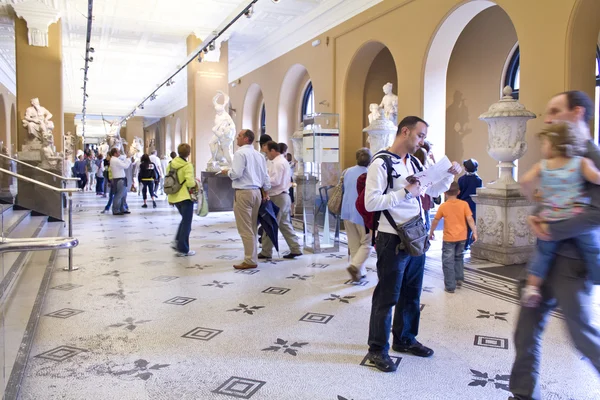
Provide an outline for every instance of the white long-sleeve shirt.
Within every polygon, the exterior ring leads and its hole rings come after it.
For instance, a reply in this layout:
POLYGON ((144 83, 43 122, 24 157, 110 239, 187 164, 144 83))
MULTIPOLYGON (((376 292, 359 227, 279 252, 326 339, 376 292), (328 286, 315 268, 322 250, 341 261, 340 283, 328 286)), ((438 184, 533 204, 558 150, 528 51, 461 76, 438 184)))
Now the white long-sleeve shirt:
POLYGON ((130 167, 131 163, 130 159, 125 158, 122 154, 119 158, 115 157, 111 157, 110 161, 110 165, 112 177, 112 179, 126 178, 126 170, 130 167))
POLYGON ((235 189, 257 189, 262 188, 268 191, 271 187, 270 180, 267 171, 266 161, 263 155, 254 149, 251 145, 247 144, 239 148, 234 154, 231 168, 227 174, 232 180, 232 187, 235 189))
POLYGON ((288 162, 282 154, 267 163, 268 174, 270 179, 271 188, 268 192, 269 196, 275 196, 283 193, 287 193, 291 184, 290 167, 288 162))
POLYGON ((159 176, 162 177, 164 176, 164 170, 163 172, 161 161, 159 157, 153 154, 149 156, 151 162, 156 166, 159 173, 159 176))
MULTIPOLYGON (((423 215, 418 196, 407 201, 404 188, 410 184, 405 179, 419 171, 413 167, 409 154, 402 160, 397 154, 386 152, 392 158, 393 172, 393 187, 387 189, 387 193, 383 194, 387 186, 387 171, 383 160, 379 158, 374 160, 368 168, 365 190, 365 207, 367 211, 377 211, 388 210, 394 221, 397 225, 401 225, 419 214, 423 215)), ((450 173, 446 178, 427 189, 426 193, 433 197, 436 197, 448 190, 454 178, 450 173)), ((382 213, 379 220, 378 231, 395 234, 397 233, 382 213)))

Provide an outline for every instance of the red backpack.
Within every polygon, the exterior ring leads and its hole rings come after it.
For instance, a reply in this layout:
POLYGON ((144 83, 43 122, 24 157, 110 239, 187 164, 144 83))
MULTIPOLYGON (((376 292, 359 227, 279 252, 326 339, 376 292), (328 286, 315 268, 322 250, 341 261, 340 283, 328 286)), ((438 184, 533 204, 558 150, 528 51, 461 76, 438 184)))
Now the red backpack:
MULTIPOLYGON (((367 211, 365 207, 365 192, 367 173, 363 173, 358 177, 356 186, 358 195, 355 205, 358 212, 363 218, 367 230, 376 231, 378 226, 378 222, 382 211, 367 211)), ((383 165, 387 172, 387 186, 383 193, 386 194, 389 188, 393 188, 393 177, 392 173, 394 170, 392 161, 389 152, 385 151, 378 152, 372 159, 371 164, 375 159, 380 158, 384 161, 383 165)), ((423 171, 419 161, 414 156, 410 155, 411 161, 414 167, 415 171, 423 171)), ((373 242, 375 239, 375 235, 373 235, 373 242)))

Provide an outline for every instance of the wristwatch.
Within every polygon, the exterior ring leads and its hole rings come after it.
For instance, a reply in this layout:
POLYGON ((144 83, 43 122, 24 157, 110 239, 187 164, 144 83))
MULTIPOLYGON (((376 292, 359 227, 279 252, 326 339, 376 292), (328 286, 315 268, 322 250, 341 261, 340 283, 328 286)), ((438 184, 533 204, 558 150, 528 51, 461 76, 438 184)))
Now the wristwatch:
POLYGON ((414 196, 405 188, 404 187, 405 194, 406 192, 405 196, 405 200, 410 200, 414 198, 414 196))

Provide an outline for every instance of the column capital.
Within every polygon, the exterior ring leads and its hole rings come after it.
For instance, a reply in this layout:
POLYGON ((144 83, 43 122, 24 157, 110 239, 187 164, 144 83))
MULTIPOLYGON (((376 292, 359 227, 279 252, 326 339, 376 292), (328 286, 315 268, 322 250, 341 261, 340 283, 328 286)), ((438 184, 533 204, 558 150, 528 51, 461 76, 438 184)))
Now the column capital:
POLYGON ((14 4, 12 6, 18 17, 23 19, 27 22, 28 32, 28 41, 30 46, 48 47, 48 29, 51 24, 55 23, 59 20, 61 15, 60 11, 38 0, 26 0, 26 1, 14 4))

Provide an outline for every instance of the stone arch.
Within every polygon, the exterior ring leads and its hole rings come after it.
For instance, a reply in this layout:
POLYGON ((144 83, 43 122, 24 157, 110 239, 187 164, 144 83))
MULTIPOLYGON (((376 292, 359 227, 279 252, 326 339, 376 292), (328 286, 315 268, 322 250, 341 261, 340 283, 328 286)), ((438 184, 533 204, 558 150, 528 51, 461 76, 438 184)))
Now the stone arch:
POLYGON ((437 159, 445 154, 446 140, 444 127, 446 126, 446 104, 447 74, 451 56, 455 45, 464 29, 473 18, 486 9, 495 6, 494 2, 486 0, 465 3, 449 12, 435 32, 432 38, 425 57, 423 97, 424 101, 423 110, 423 116, 434 128, 429 130, 428 136, 431 141, 435 142, 434 153, 437 159))
POLYGON ((11 156, 14 156, 18 150, 17 148, 18 144, 17 133, 17 119, 16 114, 15 103, 12 103, 11 107, 10 116, 10 127, 11 147, 8 149, 11 156))
POLYGON ((394 84, 393 92, 397 93, 398 81, 396 63, 391 53, 386 45, 379 41, 366 41, 355 53, 350 63, 344 80, 342 113, 344 132, 341 137, 341 144, 345 166, 349 166, 354 160, 356 150, 365 145, 365 138, 362 131, 368 124, 368 104, 372 102, 380 102, 383 96, 382 87, 387 81, 394 84), (384 68, 384 74, 372 69, 384 68), (382 66, 378 66, 381 62, 382 66))
POLYGON ((0 95, 0 139, 3 143, 2 144, 3 148, 5 145, 7 149, 10 148, 10 143, 9 124, 9 119, 7 114, 6 102, 4 96, 1 92, 0 95))
POLYGON ((257 136, 257 140, 260 133, 260 116, 261 108, 264 102, 264 98, 262 90, 258 84, 254 83, 249 86, 249 87, 246 93, 242 113, 242 129, 251 129, 257 136))
POLYGON ((302 98, 305 90, 310 79, 307 69, 301 64, 294 64, 287 72, 283 80, 280 91, 278 110, 278 136, 277 140, 280 142, 289 142, 292 134, 299 126, 301 119, 302 98))

